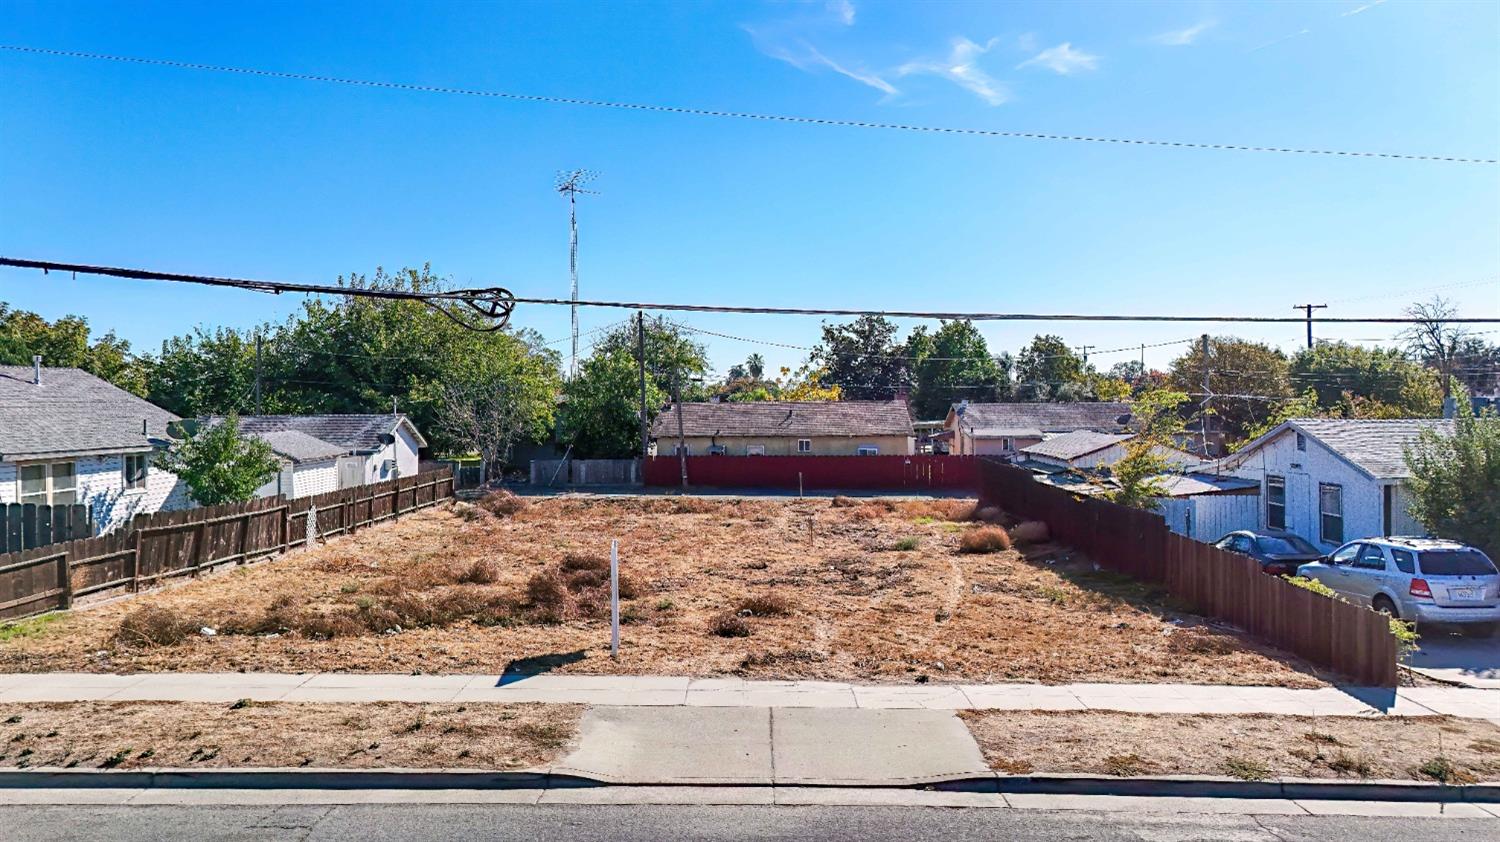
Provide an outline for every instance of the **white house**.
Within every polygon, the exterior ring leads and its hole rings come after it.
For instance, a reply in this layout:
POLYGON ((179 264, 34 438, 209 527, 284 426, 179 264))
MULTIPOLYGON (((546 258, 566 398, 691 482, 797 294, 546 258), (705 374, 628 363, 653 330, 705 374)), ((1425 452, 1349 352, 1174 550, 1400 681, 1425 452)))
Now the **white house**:
POLYGON ((0 366, 0 504, 87 505, 96 532, 101 534, 119 528, 135 515, 193 506, 186 484, 172 473, 151 466, 153 453, 170 442, 166 425, 179 419, 175 415, 77 368, 44 368, 38 363, 32 366, 0 366))
MULTIPOLYGON (((336 415, 262 415, 242 416, 239 420, 241 434, 259 437, 293 431, 341 451, 335 457, 334 488, 353 487, 416 474, 419 469, 418 453, 427 443, 407 416, 400 414, 340 414, 336 415)), ((329 450, 314 448, 311 442, 298 438, 296 444, 286 439, 285 446, 300 453, 296 457, 277 451, 286 458, 307 458, 310 463, 326 461, 329 450)), ((309 476, 307 483, 323 483, 327 481, 309 476)), ((326 465, 305 469, 309 471, 326 471, 326 465)), ((215 416, 209 423, 221 420, 215 416)))
MULTIPOLYGON (((1134 436, 1128 433, 1103 433, 1090 430, 1079 430, 1050 437, 1019 449, 1019 455, 1023 460, 1053 467, 1085 470, 1110 466, 1124 458, 1127 453, 1127 445, 1134 436)), ((1191 454, 1169 447, 1157 446, 1152 452, 1173 466, 1184 467, 1198 464, 1201 460, 1191 454)))
POLYGON ((1425 529, 1407 513, 1408 498, 1403 484, 1410 475, 1403 452, 1425 429, 1451 436, 1454 422, 1444 419, 1352 420, 1338 419, 1291 419, 1253 441, 1238 452, 1217 462, 1215 469, 1229 476, 1255 480, 1261 485, 1260 504, 1253 520, 1234 527, 1287 530, 1319 546, 1331 549, 1347 541, 1373 536, 1425 534, 1425 529))
POLYGON ((281 495, 290 498, 304 497, 339 489, 338 459, 349 454, 348 449, 320 440, 295 429, 253 434, 269 445, 281 464, 281 468, 273 478, 255 492, 257 497, 281 495))

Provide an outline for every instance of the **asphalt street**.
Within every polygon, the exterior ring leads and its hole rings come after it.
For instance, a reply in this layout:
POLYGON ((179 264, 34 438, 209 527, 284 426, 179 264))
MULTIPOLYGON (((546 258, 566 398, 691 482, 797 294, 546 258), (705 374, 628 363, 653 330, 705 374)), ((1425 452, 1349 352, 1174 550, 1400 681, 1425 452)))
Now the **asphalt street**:
POLYGON ((864 842, 884 839, 935 842, 1058 840, 1089 842, 1111 840, 1273 842, 1358 840, 1362 842, 1493 840, 1500 836, 1500 821, 1490 819, 1188 814, 900 807, 810 807, 500 805, 453 805, 239 806, 0 806, 0 835, 7 839, 130 840, 239 840, 269 842, 359 839, 363 842, 427 839, 656 842, 683 840, 818 840, 822 842, 864 842))

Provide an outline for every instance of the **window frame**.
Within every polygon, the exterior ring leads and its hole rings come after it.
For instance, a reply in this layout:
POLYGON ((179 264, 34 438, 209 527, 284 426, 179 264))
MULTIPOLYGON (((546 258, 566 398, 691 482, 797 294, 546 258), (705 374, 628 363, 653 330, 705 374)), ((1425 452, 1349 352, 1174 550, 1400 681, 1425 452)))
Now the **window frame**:
POLYGON ((1345 519, 1343 501, 1343 486, 1335 483, 1319 483, 1318 489, 1319 533, 1321 542, 1338 545, 1343 543, 1345 531, 1345 519), (1337 496, 1338 508, 1337 512, 1326 511, 1325 502, 1328 492, 1334 492, 1337 496), (1329 528, 1330 519, 1337 519, 1337 529, 1333 530, 1329 528))
POLYGON ((755 445, 746 445, 746 456, 762 456, 766 455, 766 449, 765 445, 755 445))
POLYGON ((1001 448, 1003 452, 1013 452, 1016 450, 1015 445, 1015 441, 1013 437, 1001 437, 1001 448))
POLYGON ((1390 551, 1393 561, 1399 571, 1404 574, 1415 575, 1417 561, 1415 552, 1399 548, 1391 548, 1390 551))
POLYGON ((1383 572, 1387 569, 1387 559, 1384 551, 1379 545, 1368 543, 1362 545, 1360 552, 1356 556, 1350 567, 1363 570, 1383 572), (1372 553, 1380 558, 1378 565, 1366 562, 1366 555, 1372 553))
POLYGON ((856 450, 856 455, 861 456, 879 456, 879 449, 878 445, 868 444, 857 445, 856 450))
POLYGON ((812 443, 811 439, 801 438, 797 440, 796 448, 796 452, 800 454, 810 454, 812 451, 812 443))
POLYGON ((79 495, 79 478, 76 460, 62 460, 64 461, 22 464, 18 466, 16 484, 16 500, 23 505, 74 505, 78 503, 79 495), (41 469, 42 490, 38 492, 25 492, 26 471, 41 469), (56 482, 56 467, 68 466, 69 485, 63 488, 58 488, 56 482), (73 498, 66 502, 57 502, 56 497, 60 494, 68 494, 73 498))
POLYGON ((122 478, 124 492, 144 492, 147 486, 150 470, 150 453, 127 453, 122 456, 122 478), (139 460, 139 475, 137 479, 132 480, 131 464, 139 460))
POLYGON ((1267 529, 1286 530, 1287 499, 1286 494, 1286 479, 1284 475, 1267 474, 1265 478, 1265 513, 1267 529), (1273 486, 1273 480, 1280 492, 1280 503, 1273 503, 1271 491, 1273 486), (1279 508, 1279 522, 1273 521, 1272 514, 1273 505, 1279 508))

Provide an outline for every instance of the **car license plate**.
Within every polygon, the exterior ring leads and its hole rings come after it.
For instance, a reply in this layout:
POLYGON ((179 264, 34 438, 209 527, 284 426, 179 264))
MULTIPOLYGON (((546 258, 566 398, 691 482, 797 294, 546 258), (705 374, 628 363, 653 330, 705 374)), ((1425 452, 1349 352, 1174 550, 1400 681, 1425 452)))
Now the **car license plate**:
POLYGON ((1463 600, 1470 600, 1478 598, 1480 591, 1476 588, 1449 588, 1449 598, 1463 600))

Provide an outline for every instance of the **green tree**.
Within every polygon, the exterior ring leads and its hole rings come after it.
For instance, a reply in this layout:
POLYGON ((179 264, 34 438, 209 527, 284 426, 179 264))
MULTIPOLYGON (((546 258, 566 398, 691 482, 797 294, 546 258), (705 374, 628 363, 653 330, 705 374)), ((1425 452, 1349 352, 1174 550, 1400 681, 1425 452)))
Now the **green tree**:
POLYGON ((1408 483, 1410 514, 1433 534, 1476 546, 1492 557, 1500 557, 1500 418, 1491 412, 1475 417, 1464 394, 1459 390, 1460 399, 1452 435, 1442 435, 1433 430, 1424 430, 1406 450, 1405 459, 1411 473, 1408 483))
MULTIPOLYGON (((1221 335, 1210 340, 1207 364, 1209 368, 1209 391, 1214 393, 1213 410, 1223 421, 1226 433, 1232 438, 1244 438, 1249 432, 1272 416, 1278 403, 1292 397, 1288 360, 1281 351, 1264 344, 1221 335)), ((1196 400, 1201 400, 1202 378, 1205 362, 1201 345, 1195 343, 1190 351, 1173 360, 1169 376, 1171 388, 1187 393, 1196 400)))
POLYGON ((1082 358, 1069 347, 1060 336, 1053 335, 1037 335, 1018 355, 1015 362, 1015 396, 1022 401, 1068 401, 1091 400, 1095 397, 1089 388, 1087 367, 1082 358))
POLYGON ((929 335, 920 327, 908 338, 907 347, 914 357, 911 402, 916 417, 926 419, 945 417, 951 404, 966 399, 974 401, 996 401, 1008 393, 1010 357, 992 356, 983 337, 969 320, 942 321, 939 329, 929 335))
POLYGON ((1131 405, 1136 435, 1126 443, 1126 455, 1111 467, 1111 474, 1119 487, 1107 493, 1106 498, 1122 505, 1147 509, 1155 508, 1155 499, 1165 493, 1159 476, 1168 468, 1168 462, 1160 453, 1160 449, 1175 447, 1176 436, 1184 431, 1179 407, 1190 399, 1186 393, 1163 390, 1153 390, 1141 394, 1131 405))
MULTIPOLYGON (((640 394, 637 362, 633 355, 619 348, 608 352, 596 351, 582 362, 577 376, 566 383, 563 389, 564 398, 558 417, 558 439, 572 446, 574 455, 579 458, 621 458, 639 454, 639 408, 640 394)), ((647 406, 650 422, 670 399, 654 378, 647 378, 647 406)))
POLYGON ((262 440, 240 436, 238 416, 230 414, 219 423, 203 427, 164 455, 164 466, 178 475, 188 484, 194 500, 205 506, 245 501, 252 498, 256 489, 271 479, 279 468, 279 464, 268 444, 262 440))
POLYGON ((509 462, 514 445, 521 441, 543 439, 551 430, 560 382, 556 358, 540 351, 539 338, 527 331, 518 334, 498 333, 486 342, 487 353, 464 359, 447 373, 443 381, 418 384, 411 395, 417 407, 435 406, 435 432, 455 445, 480 454, 492 474, 509 462))
MULTIPOLYGON (((1388 406, 1395 417, 1423 417, 1439 415, 1441 407, 1441 387, 1433 371, 1413 362, 1396 349, 1373 349, 1339 341, 1320 343, 1313 348, 1298 352, 1289 363, 1289 378, 1295 387, 1315 390, 1319 407, 1329 410, 1341 405, 1352 406, 1363 402, 1367 407, 1362 414, 1368 415, 1378 411, 1367 405, 1371 401, 1388 406)), ((1354 410, 1346 410, 1343 414, 1354 414, 1354 410)))
POLYGON ((809 363, 812 369, 822 371, 821 384, 839 387, 846 400, 881 400, 893 398, 907 384, 908 368, 903 346, 896 341, 898 327, 885 317, 863 316, 846 324, 822 325, 822 340, 810 354, 809 363))
POLYGON ((0 301, 0 365, 32 365, 34 355, 42 355, 44 367, 77 367, 137 395, 146 395, 146 368, 132 352, 129 343, 109 332, 91 341, 91 332, 86 320, 76 316, 66 316, 50 323, 36 313, 14 309, 0 301))
POLYGON ((1316 418, 1324 414, 1320 407, 1316 390, 1309 387, 1299 396, 1278 402, 1270 409, 1266 415, 1245 431, 1243 437, 1231 445, 1231 451, 1236 451, 1288 420, 1295 418, 1316 418))

